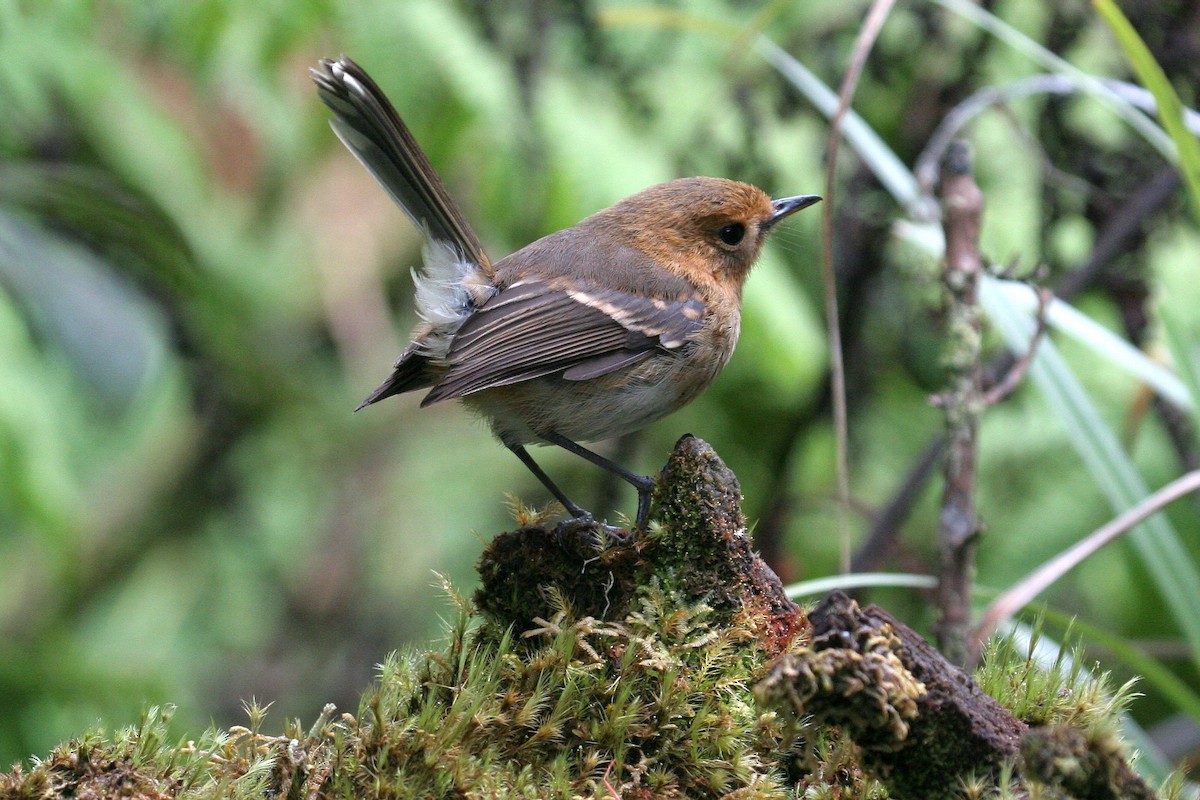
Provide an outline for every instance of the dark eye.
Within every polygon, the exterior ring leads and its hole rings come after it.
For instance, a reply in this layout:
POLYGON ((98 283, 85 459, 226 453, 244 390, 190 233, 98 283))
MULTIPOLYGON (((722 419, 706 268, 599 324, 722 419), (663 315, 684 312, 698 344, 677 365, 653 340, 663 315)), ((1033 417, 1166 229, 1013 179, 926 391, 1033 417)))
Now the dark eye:
POLYGON ((735 246, 743 240, 745 233, 745 226, 740 223, 732 223, 721 228, 718 232, 718 236, 723 243, 730 246, 735 246))

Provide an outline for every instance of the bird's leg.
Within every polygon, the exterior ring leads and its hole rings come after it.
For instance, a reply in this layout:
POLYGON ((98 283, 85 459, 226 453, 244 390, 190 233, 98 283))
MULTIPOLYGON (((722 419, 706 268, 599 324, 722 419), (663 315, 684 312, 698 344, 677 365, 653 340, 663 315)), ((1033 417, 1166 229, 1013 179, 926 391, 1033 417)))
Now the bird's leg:
POLYGON ((533 459, 524 447, 520 445, 506 445, 510 450, 534 475, 543 485, 566 509, 574 518, 591 520, 591 514, 573 502, 557 486, 533 459))
POLYGON ((650 477, 633 472, 559 434, 551 432, 541 436, 546 441, 561 447, 614 474, 634 486, 638 493, 638 507, 635 527, 645 529, 648 520, 654 482, 650 477))

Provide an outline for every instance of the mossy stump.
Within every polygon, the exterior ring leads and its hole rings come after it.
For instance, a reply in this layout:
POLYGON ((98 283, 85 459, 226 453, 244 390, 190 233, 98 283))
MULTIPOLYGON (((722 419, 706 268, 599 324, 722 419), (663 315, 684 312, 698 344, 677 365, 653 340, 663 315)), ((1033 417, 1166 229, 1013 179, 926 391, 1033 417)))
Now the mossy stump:
MULTIPOLYGON (((286 720, 281 736, 263 733, 264 710, 251 706, 249 726, 211 731, 181 746, 166 736, 169 711, 149 710, 140 723, 111 736, 90 732, 57 748, 48 757, 0 775, 0 800, 211 798, 215 800, 426 798, 574 798, 760 800, 812 797, 870 800, 893 798, 985 797, 1010 800, 1039 796, 1142 800, 1156 796, 1129 767, 1112 722, 1119 702, 1099 702, 1106 688, 1090 676, 1042 680, 1036 721, 1019 719, 910 630, 874 606, 863 609, 836 592, 807 616, 785 596, 779 581, 750 548, 737 479, 707 444, 688 435, 680 440, 658 479, 654 500, 657 521, 644 531, 625 532, 574 520, 554 527, 530 526, 497 536, 480 559, 481 586, 471 603, 445 586, 457 609, 444 645, 432 651, 390 655, 354 715, 327 706, 309 728, 286 720)), ((991 653, 992 676, 1035 676, 1037 668, 1010 648, 991 653)), ((1029 700, 1029 680, 1010 688, 1012 698, 1029 700)))
POLYGON ((779 579, 753 550, 741 509, 741 489, 736 477, 706 442, 687 434, 680 439, 656 483, 654 505, 656 522, 646 531, 636 530, 619 535, 602 524, 570 520, 552 528, 533 526, 498 535, 485 550, 478 565, 482 584, 474 598, 478 608, 498 627, 528 628, 536 616, 545 614, 549 592, 566 599, 572 614, 606 620, 622 620, 640 588, 656 582, 666 591, 690 602, 702 602, 713 609, 716 621, 727 624, 737 614, 753 621, 760 643, 769 656, 783 651, 804 622, 799 607, 786 597, 779 579))

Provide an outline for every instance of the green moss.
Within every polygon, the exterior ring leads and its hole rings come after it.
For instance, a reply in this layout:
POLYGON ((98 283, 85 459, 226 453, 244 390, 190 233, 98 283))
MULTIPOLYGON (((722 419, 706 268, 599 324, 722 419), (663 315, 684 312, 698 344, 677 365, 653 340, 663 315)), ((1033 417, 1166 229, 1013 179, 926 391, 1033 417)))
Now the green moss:
POLYGON ((489 796, 489 790, 507 786, 508 796, 546 797, 603 794, 606 781, 623 797, 720 797, 736 789, 754 789, 753 797, 785 796, 764 743, 773 741, 751 698, 750 686, 762 655, 744 629, 712 626, 712 610, 703 604, 680 605, 652 584, 641 595, 622 623, 576 617, 563 607, 528 631, 499 633, 490 627, 470 628, 471 612, 461 607, 455 634, 444 654, 389 658, 377 687, 367 695, 357 733, 360 789, 379 796, 422 797, 440 793, 466 797, 489 796))
POLYGON ((1011 637, 998 638, 990 642, 974 678, 987 693, 996 698, 1016 716, 1031 727, 1066 724, 1084 731, 1090 736, 1118 736, 1119 715, 1135 697, 1132 681, 1114 690, 1109 673, 1086 669, 1083 653, 1066 644, 1050 666, 1042 666, 1034 656, 1039 637, 1036 632, 1026 647, 1020 649, 1011 637))
POLYGON ((1120 734, 1119 715, 1135 697, 1132 680, 1114 690, 1108 673, 1084 669, 1082 653, 1064 648, 1049 669, 1038 666, 1033 656, 1039 638, 1035 633, 1026 649, 1018 649, 1010 637, 993 641, 976 677, 983 688, 998 699, 1031 728, 1021 740, 1019 770, 1026 784, 1040 787, 1049 792, 1101 800, 1108 798, 1151 798, 1157 796, 1130 768, 1126 746, 1120 734))
MULTIPOLYGON (((248 726, 208 731, 194 743, 167 740, 168 711, 150 710, 139 725, 109 738, 94 732, 62 745, 43 760, 0 776, 0 800, 34 800, 173 797, 200 800, 303 798, 672 798, 885 800, 888 796, 990 798, 1050 796, 1098 786, 1142 798, 1117 734, 1116 714, 1130 695, 1127 688, 1111 693, 1102 678, 1060 666, 1046 671, 1004 641, 992 647, 978 677, 983 686, 1038 732, 1010 762, 980 768, 981 753, 961 747, 967 738, 947 710, 964 696, 979 701, 980 690, 958 671, 939 683, 932 677, 947 664, 925 641, 877 608, 862 613, 844 597, 836 614, 830 598, 813 612, 816 625, 783 595, 779 582, 749 547, 735 478, 706 444, 688 436, 681 440, 655 492, 659 523, 647 532, 622 537, 594 524, 574 522, 551 530, 534 524, 495 538, 481 560, 482 587, 472 603, 444 584, 456 610, 442 646, 388 657, 354 715, 326 707, 310 727, 286 720, 281 736, 264 733, 265 709, 250 704, 248 726), (889 752, 908 762, 933 754, 947 762, 936 775, 906 777, 889 752)), ((1008 716, 989 699, 984 717, 1008 716)))
MULTIPOLYGON (((50 800, 54 798, 459 798, 824 798, 884 800, 889 792, 863 765, 852 724, 835 725, 760 707, 753 693, 770 661, 748 616, 725 624, 710 606, 672 594, 654 580, 638 591, 625 618, 613 622, 576 614, 552 591, 553 604, 526 630, 498 628, 452 591, 456 610, 443 646, 423 653, 392 654, 355 714, 336 715, 330 706, 309 729, 288 721, 281 736, 263 734, 265 709, 249 706, 249 726, 208 732, 193 744, 167 740, 168 711, 150 710, 140 724, 108 739, 94 732, 60 746, 44 760, 0 776, 2 800, 50 800)), ((946 796, 992 798, 1051 796, 1087 788, 1087 796, 1144 797, 1131 782, 1114 717, 1130 696, 1127 689, 1108 691, 1103 677, 1065 665, 1045 671, 1006 641, 991 647, 978 677, 1038 732, 1024 742, 1021 762, 992 775, 964 773, 946 796), (1096 785, 1122 787, 1123 794, 1093 793, 1096 785)), ((830 671, 812 674, 814 684, 861 678, 862 717, 887 716, 887 725, 901 735, 912 710, 904 699, 920 689, 891 656, 891 643, 871 640, 876 666, 845 662, 845 652, 831 651, 830 671), (886 675, 891 693, 875 696, 871 669, 886 675)))

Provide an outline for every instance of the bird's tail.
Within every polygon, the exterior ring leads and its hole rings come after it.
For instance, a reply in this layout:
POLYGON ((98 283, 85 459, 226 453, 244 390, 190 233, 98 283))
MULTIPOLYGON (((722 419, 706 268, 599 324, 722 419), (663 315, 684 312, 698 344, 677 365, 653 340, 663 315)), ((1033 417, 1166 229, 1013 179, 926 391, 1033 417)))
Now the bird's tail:
POLYGON ((410 345, 395 363, 392 374, 369 395, 355 410, 356 412, 372 404, 391 396, 413 390, 428 387, 435 384, 438 372, 436 368, 430 364, 429 359, 419 353, 414 345, 410 345))
POLYGON ((322 60, 311 72, 321 98, 334 114, 331 125, 338 137, 389 193, 419 229, 435 240, 452 245, 462 259, 478 266, 488 276, 491 272, 490 264, 478 238, 412 135, 388 99, 372 79, 348 57, 322 60))

